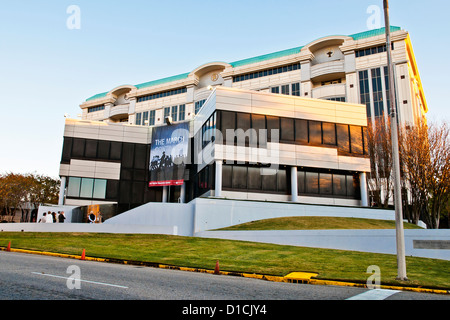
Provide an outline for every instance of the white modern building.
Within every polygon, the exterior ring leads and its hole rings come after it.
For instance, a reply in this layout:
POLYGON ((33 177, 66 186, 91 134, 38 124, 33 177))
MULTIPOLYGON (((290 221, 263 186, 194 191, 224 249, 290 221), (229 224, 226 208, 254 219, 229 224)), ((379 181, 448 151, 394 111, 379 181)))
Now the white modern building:
MULTIPOLYGON (((371 170, 367 150, 367 124, 388 115, 388 98, 387 63, 384 28, 345 36, 333 36, 321 38, 303 46, 234 62, 213 62, 202 65, 190 72, 137 85, 123 85, 90 98, 81 104, 82 120, 66 119, 60 174, 62 181, 60 204, 73 205, 115 204, 121 213, 150 202, 188 202, 201 196, 229 199, 354 206, 368 206, 366 175, 371 170), (156 165, 170 169, 177 154, 164 166, 167 154, 154 155, 155 137, 168 127, 178 128, 183 123, 188 132, 185 138, 178 135, 171 140, 182 141, 186 147, 182 169, 168 185, 152 183, 151 169, 156 165)), ((400 122, 411 125, 426 114, 427 107, 408 32, 391 26, 400 122)))

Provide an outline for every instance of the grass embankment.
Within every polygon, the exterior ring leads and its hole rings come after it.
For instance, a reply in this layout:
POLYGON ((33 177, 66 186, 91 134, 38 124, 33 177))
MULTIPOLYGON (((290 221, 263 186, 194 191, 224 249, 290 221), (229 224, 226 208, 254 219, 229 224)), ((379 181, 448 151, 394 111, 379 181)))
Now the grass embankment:
MULTIPOLYGON (((284 230, 326 230, 349 229, 395 229, 395 221, 354 218, 330 217, 284 217, 280 218, 276 218, 254 221, 224 228, 220 230, 284 230)), ((423 229, 416 225, 408 223, 404 223, 404 229, 423 229)))
MULTIPOLYGON (((10 233, 0 232, 0 246, 6 247, 10 240, 12 248, 17 248, 55 252, 78 255, 86 248, 86 256, 142 261, 181 266, 209 269, 214 269, 216 260, 220 260, 220 270, 284 276, 293 271, 306 271, 318 273, 318 279, 334 279, 366 282, 369 275, 366 271, 368 266, 375 265, 380 266, 382 284, 402 284, 395 280, 397 273, 396 257, 392 255, 377 254, 335 250, 309 248, 203 238, 157 235, 90 234, 69 233, 10 233)), ((450 289, 450 261, 407 257, 408 285, 418 285, 426 287, 434 287, 450 289)))

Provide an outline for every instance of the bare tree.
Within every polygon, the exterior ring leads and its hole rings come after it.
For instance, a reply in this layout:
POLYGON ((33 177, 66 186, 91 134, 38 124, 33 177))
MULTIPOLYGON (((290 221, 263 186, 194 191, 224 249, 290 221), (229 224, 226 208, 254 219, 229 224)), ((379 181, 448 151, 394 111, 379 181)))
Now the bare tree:
POLYGON ((421 217, 429 228, 435 229, 439 227, 439 223, 441 212, 449 200, 450 194, 450 129, 446 121, 440 124, 432 123, 428 125, 424 122, 410 128, 403 129, 401 135, 401 150, 400 150, 404 181, 404 186, 408 189, 410 197, 410 204, 405 206, 406 211, 411 222, 417 223, 421 217))
POLYGON ((392 198, 393 192, 392 167, 392 150, 390 122, 383 117, 380 117, 375 120, 375 124, 369 123, 368 128, 368 147, 371 163, 371 172, 368 178, 368 184, 372 205, 383 208, 387 208, 389 204, 389 200, 392 198))

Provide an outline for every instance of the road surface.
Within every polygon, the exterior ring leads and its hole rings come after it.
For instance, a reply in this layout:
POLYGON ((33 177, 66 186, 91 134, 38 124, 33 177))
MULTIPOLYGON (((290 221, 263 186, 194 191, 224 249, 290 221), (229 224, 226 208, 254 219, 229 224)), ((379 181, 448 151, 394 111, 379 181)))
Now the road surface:
MULTIPOLYGON (((450 295, 426 294, 385 290, 369 290, 362 288, 282 283, 239 277, 218 275, 126 265, 96 262, 0 251, 0 299, 5 300, 151 300, 179 300, 170 311, 177 314, 201 312, 212 312, 212 309, 199 309, 202 301, 227 301, 214 314, 232 312, 258 314, 266 301, 350 300, 450 300, 450 295), (247 308, 243 309, 242 301, 246 301, 247 308), (196 301, 195 305, 188 301, 196 301)), ((162 302, 160 306, 168 306, 162 302)))

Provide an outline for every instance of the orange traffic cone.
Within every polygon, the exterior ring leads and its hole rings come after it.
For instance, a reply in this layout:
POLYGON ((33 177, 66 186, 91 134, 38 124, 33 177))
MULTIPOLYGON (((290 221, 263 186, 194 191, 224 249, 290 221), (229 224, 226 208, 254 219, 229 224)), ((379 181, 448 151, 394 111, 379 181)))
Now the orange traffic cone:
POLYGON ((81 257, 81 260, 85 260, 85 249, 83 249, 81 257))
POLYGON ((215 267, 214 274, 219 274, 220 273, 219 266, 219 262, 217 259, 215 267))
POLYGON ((10 243, 8 243, 6 251, 10 252, 11 250, 11 241, 8 242, 10 243))

